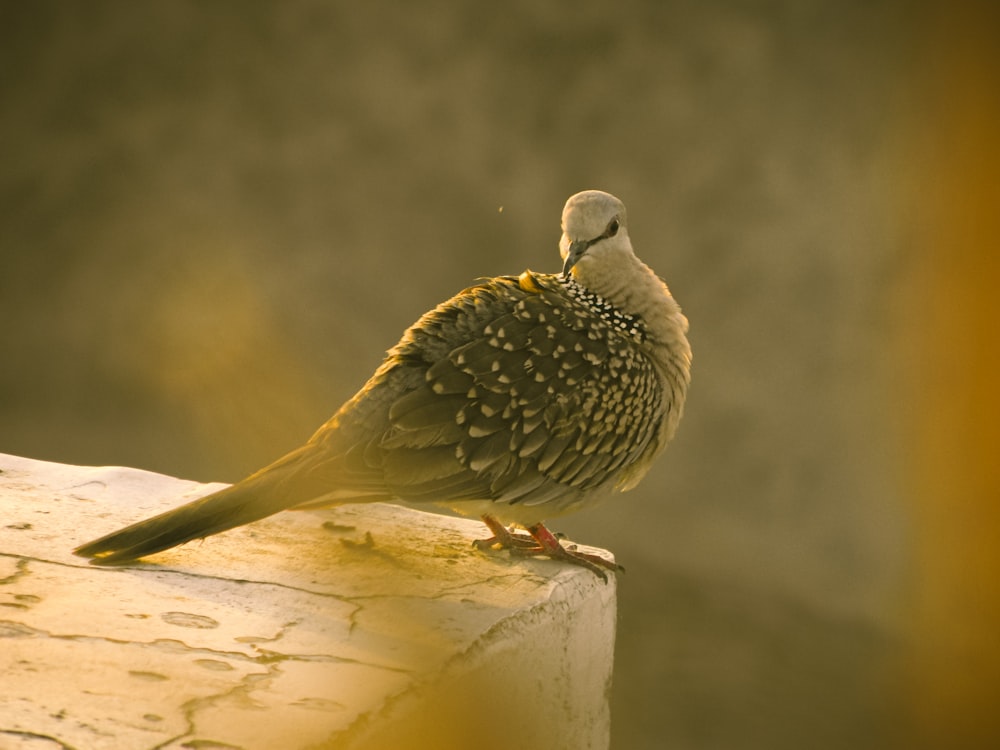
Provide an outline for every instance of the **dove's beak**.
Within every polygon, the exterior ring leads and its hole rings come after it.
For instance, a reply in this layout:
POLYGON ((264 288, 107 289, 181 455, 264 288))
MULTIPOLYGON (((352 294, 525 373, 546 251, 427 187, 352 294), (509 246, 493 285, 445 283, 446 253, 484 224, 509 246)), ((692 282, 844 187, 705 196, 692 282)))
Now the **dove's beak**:
POLYGON ((571 270, 586 252, 592 242, 588 240, 578 240, 570 243, 568 251, 564 261, 564 265, 562 271, 564 277, 568 278, 571 270))

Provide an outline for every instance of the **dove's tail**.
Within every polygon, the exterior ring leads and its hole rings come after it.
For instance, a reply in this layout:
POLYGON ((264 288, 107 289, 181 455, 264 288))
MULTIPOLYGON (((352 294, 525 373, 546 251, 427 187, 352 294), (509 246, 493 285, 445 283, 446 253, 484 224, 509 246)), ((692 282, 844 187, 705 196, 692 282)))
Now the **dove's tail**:
POLYGON ((261 488, 251 481, 239 483, 179 507, 121 529, 74 549, 76 555, 92 558, 92 564, 109 565, 124 563, 197 539, 205 537, 269 516, 286 508, 288 503, 269 501, 266 494, 261 494, 261 488))
POLYGON ((301 476, 298 470, 310 453, 304 446, 238 483, 179 507, 131 525, 83 545, 74 550, 76 555, 92 558, 92 564, 107 565, 125 563, 193 540, 210 536, 266 517, 322 495, 322 489, 301 476))

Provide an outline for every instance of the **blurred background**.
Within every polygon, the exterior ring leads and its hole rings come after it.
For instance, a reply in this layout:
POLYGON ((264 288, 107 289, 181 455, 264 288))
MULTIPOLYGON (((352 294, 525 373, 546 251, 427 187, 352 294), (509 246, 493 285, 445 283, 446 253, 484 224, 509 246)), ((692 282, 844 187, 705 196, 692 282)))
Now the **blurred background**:
POLYGON ((203 481, 234 481, 302 442, 362 384, 407 324, 480 276, 558 269, 559 214, 567 196, 584 188, 604 188, 626 201, 636 251, 666 280, 690 319, 695 371, 685 420, 672 446, 642 486, 616 502, 556 524, 574 538, 613 549, 629 572, 620 578, 620 621, 613 702, 614 748, 995 747, 1000 740, 1000 533, 1000 406, 997 388, 1000 207, 1000 27, 989 3, 839 2, 815 0, 426 3, 43 1, 0 5, 0 451, 64 463, 133 466, 203 481))

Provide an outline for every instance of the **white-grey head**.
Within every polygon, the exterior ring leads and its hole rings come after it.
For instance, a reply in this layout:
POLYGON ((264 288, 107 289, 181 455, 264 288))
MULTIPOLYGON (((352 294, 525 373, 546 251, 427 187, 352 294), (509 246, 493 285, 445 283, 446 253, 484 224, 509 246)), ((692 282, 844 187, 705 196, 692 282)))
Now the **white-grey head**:
MULTIPOLYGON (((625 206, 618 198, 603 191, 588 190, 569 197, 563 212, 560 251, 564 260, 563 274, 567 281, 571 280, 598 295, 623 313, 641 318, 651 337, 664 341, 682 339, 687 323, 662 280, 635 255, 627 230, 625 206)), ((683 349, 688 345, 677 344, 683 349)))
POLYGON ((597 190, 588 190, 575 194, 567 200, 562 215, 562 236, 560 242, 560 251, 564 260, 563 271, 564 276, 585 274, 588 267, 594 269, 614 262, 614 257, 623 253, 632 257, 633 253, 627 231, 625 206, 619 199, 608 193, 597 190))

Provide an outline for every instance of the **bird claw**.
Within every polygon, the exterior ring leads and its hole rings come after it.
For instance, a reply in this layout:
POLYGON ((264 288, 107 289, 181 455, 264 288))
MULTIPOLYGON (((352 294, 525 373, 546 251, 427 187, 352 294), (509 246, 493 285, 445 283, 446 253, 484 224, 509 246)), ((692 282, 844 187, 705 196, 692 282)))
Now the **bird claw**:
POLYGON ((513 527, 508 529, 491 516, 484 516, 483 520, 494 535, 487 539, 476 540, 472 544, 478 549, 484 551, 493 549, 524 550, 539 547, 538 543, 531 535, 516 531, 513 527))
POLYGON ((607 583, 606 569, 616 572, 624 572, 624 568, 616 563, 594 554, 580 552, 575 544, 566 547, 561 544, 558 537, 540 523, 527 528, 527 534, 508 529, 491 516, 487 515, 482 519, 493 533, 492 538, 474 541, 474 546, 479 550, 500 549, 508 549, 511 554, 525 557, 542 556, 585 567, 607 583))

